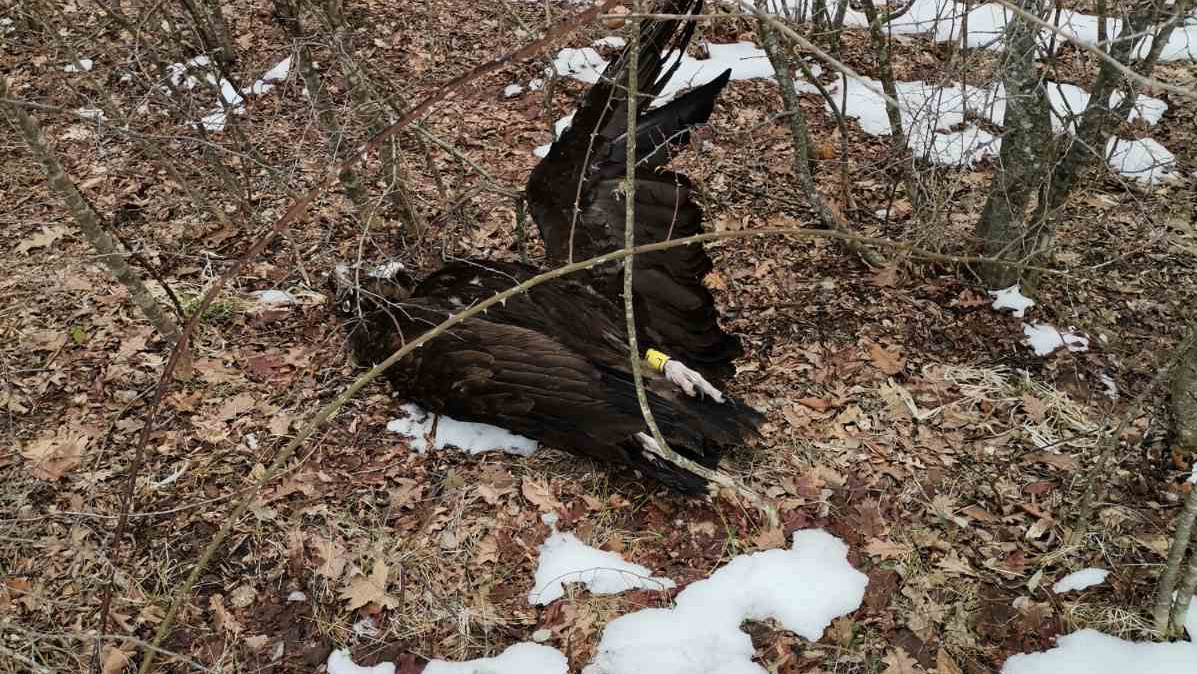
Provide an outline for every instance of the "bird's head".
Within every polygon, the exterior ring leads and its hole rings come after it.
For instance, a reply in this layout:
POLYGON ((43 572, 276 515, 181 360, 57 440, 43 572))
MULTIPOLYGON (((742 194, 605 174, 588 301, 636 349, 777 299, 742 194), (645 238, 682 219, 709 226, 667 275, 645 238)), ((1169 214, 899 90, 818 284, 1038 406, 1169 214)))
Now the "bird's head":
POLYGON ((329 276, 329 283, 332 288, 336 313, 343 316, 357 316, 404 301, 411 293, 415 285, 415 279, 401 262, 393 261, 375 267, 357 266, 342 264, 337 265, 329 276))

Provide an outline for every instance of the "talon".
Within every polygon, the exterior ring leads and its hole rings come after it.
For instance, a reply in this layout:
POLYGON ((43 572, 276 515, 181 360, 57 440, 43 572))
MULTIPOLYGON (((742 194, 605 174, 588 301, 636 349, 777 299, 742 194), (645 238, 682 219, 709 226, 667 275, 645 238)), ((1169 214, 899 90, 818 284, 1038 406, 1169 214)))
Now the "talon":
POLYGON ((723 394, 711 384, 698 372, 689 368, 679 361, 671 359, 664 364, 663 371, 667 379, 681 388, 688 395, 692 397, 703 396, 709 396, 719 403, 724 402, 723 394))

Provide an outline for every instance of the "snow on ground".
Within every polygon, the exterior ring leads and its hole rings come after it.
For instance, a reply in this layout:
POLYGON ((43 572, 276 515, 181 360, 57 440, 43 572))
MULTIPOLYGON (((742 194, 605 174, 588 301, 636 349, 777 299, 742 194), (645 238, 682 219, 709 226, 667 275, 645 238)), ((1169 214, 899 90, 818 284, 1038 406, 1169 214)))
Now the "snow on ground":
POLYGON ((239 91, 231 82, 218 76, 209 57, 201 55, 191 59, 185 63, 172 63, 167 66, 168 78, 174 87, 186 90, 191 90, 203 82, 220 90, 218 105, 199 120, 205 130, 216 132, 223 131, 227 122, 227 113, 232 112, 238 114, 244 112, 244 95, 261 95, 273 89, 276 83, 286 79, 290 72, 292 59, 289 57, 272 66, 263 76, 252 84, 249 89, 239 91))
MULTIPOLYGON (((1002 83, 971 87, 960 84, 941 86, 921 81, 894 83, 909 148, 918 155, 934 163, 949 165, 969 165, 999 152, 1001 140, 973 123, 965 121, 969 114, 1003 125, 1006 108, 1006 94, 1002 83)), ((868 78, 841 78, 829 88, 838 104, 843 101, 846 116, 857 118, 862 130, 872 135, 887 136, 891 130, 879 81, 868 78)), ((1110 165, 1125 176, 1156 183, 1175 169, 1175 158, 1162 145, 1150 139, 1136 140, 1119 140, 1107 149, 1110 165)), ((1075 131, 1077 117, 1089 102, 1090 94, 1079 87, 1066 83, 1047 82, 1046 88, 1052 115, 1053 130, 1058 133, 1075 131)), ((1130 114, 1132 120, 1141 119, 1151 126, 1157 124, 1168 108, 1166 101, 1140 94, 1130 114)), ((1121 99, 1112 96, 1111 103, 1116 104, 1121 99)))
POLYGON ((81 58, 76 61, 63 67, 63 71, 68 73, 89 72, 93 69, 94 61, 89 58, 81 58))
POLYGON ((535 574, 534 588, 529 592, 528 600, 530 605, 546 605, 565 595, 565 583, 583 582, 591 593, 598 594, 617 594, 634 588, 663 589, 676 587, 670 578, 653 577, 646 567, 625 561, 618 553, 596 549, 583 543, 573 533, 556 531, 555 526, 550 536, 538 547, 539 561, 535 574))
MULTIPOLYGON (((847 563, 847 545, 822 529, 795 531, 790 549, 777 549, 737 556, 707 579, 695 582, 678 594, 672 609, 649 608, 627 614, 610 622, 605 628, 593 662, 583 669, 583 674, 764 674, 766 670, 752 661, 754 650, 750 637, 739 628, 744 619, 775 619, 781 626, 809 640, 818 640, 831 621, 860 607, 868 578, 847 563)), ((462 662, 430 661, 424 674, 568 674, 568 661, 557 649, 529 642, 514 644, 498 656, 462 662)), ((328 674, 393 674, 395 668, 388 663, 365 669, 354 665, 346 650, 336 650, 329 656, 328 674)), ((538 568, 537 585, 542 585, 538 568)))
POLYGON ((518 84, 513 83, 505 87, 502 93, 505 98, 511 98, 519 95, 524 91, 524 87, 518 84))
POLYGON ((437 416, 428 413, 414 403, 407 403, 400 408, 407 416, 389 421, 386 430, 398 433, 408 438, 411 448, 421 453, 428 450, 427 436, 435 429, 434 447, 441 450, 452 445, 472 455, 493 451, 498 451, 521 456, 531 455, 538 447, 537 441, 514 434, 504 429, 484 424, 456 420, 444 415, 437 416))
POLYGON ((1078 352, 1088 350, 1089 338, 1066 332, 1061 332, 1053 326, 1043 323, 1028 324, 1024 322, 1023 331, 1028 343, 1037 355, 1045 357, 1061 347, 1067 347, 1068 351, 1078 352))
POLYGON ((262 290, 251 293, 259 303, 266 304, 292 304, 297 303, 297 299, 291 294, 285 291, 277 290, 262 290))
POLYGON ((1019 318, 1024 317, 1026 309, 1035 306, 1035 301, 1021 294, 1020 284, 1016 284, 1004 289, 987 291, 995 299, 991 307, 997 311, 1008 309, 1012 310, 1012 316, 1019 318))
POLYGON ((1040 653, 1014 655, 1007 660, 1001 670, 1001 674, 1126 674, 1130 672, 1142 672, 1154 674, 1191 674, 1197 670, 1197 643, 1180 641, 1170 643, 1130 642, 1089 629, 1085 629, 1059 638, 1056 647, 1040 653))
POLYGON ((1113 169, 1123 175, 1151 184, 1157 183, 1173 175, 1177 168, 1175 155, 1157 141, 1149 138, 1128 140, 1115 138, 1111 138, 1106 147, 1106 154, 1108 162, 1113 169))
MULTIPOLYGON (((967 12, 967 47, 1003 48, 1003 34, 1014 13, 999 3, 972 4, 953 0, 912 0, 909 10, 884 26, 885 32, 893 35, 928 33, 938 42, 954 42, 961 40, 967 12)), ((1058 17, 1054 15, 1047 20, 1074 41, 1086 45, 1098 45, 1099 17, 1070 10, 1061 10, 1058 17)), ((1197 60, 1197 14, 1188 17, 1185 24, 1176 27, 1160 55, 1160 61, 1197 60)), ((769 9, 776 14, 810 11, 811 0, 768 0, 769 9)), ((1040 32, 1039 41, 1042 48, 1055 50, 1070 39, 1044 27, 1040 32)), ((845 27, 866 28, 868 24, 865 14, 849 7, 845 14, 845 27)), ((1109 38, 1116 36, 1122 28, 1122 20, 1107 17, 1106 24, 1109 38)), ((1151 39, 1146 39, 1139 45, 1136 55, 1140 59, 1150 51, 1151 39)), ((838 3, 830 2, 829 6, 833 12, 838 3)), ((726 0, 732 4, 740 4, 735 0, 726 0)))
MULTIPOLYGON (((557 120, 554 126, 554 142, 569 127, 575 113, 571 113, 557 120)), ((551 147, 551 143, 536 147, 533 151, 533 154, 538 157, 543 158, 547 155, 551 147)))
POLYGON ((739 628, 744 619, 776 619, 782 627, 812 641, 818 639, 833 619, 859 608, 868 579, 847 562, 847 545, 821 529, 794 532, 792 549, 776 549, 739 556, 705 580, 694 583, 677 595, 673 609, 647 608, 621 617, 606 625, 594 661, 583 670, 583 674, 699 674, 710 673, 763 674, 767 671, 752 661, 754 650, 750 637, 739 628))
POLYGON ((484 658, 461 662, 450 662, 439 660, 431 660, 424 670, 424 674, 568 674, 568 662, 564 655, 555 648, 534 643, 525 642, 512 645, 496 657, 484 658))
POLYGON ((1103 392, 1106 397, 1112 400, 1117 400, 1119 396, 1116 383, 1109 375, 1102 373, 1099 378, 1104 388, 1103 392))
POLYGON ((1069 574, 1055 583, 1052 588, 1055 593, 1060 593, 1083 590, 1089 587, 1103 583, 1110 572, 1109 570, 1097 568, 1087 568, 1069 574))
POLYGON ((591 46, 596 47, 607 47, 617 49, 621 49, 626 46, 626 41, 624 38, 616 36, 608 36, 594 41, 591 46))
POLYGON ((333 651, 329 656, 326 667, 328 674, 394 674, 395 668, 394 663, 380 663, 371 667, 364 667, 357 665, 352 661, 349 651, 343 649, 333 651))
POLYGON ((276 64, 270 69, 259 79, 254 82, 248 93, 255 95, 261 95, 269 91, 274 88, 275 83, 283 81, 289 76, 292 61, 291 57, 288 57, 276 64))
MULTIPOLYGON (((653 105, 661 105, 671 100, 679 91, 699 86, 712 80, 728 68, 732 69, 731 79, 737 80, 773 77, 773 69, 764 50, 749 41, 724 44, 705 43, 709 58, 699 59, 684 55, 678 68, 653 105)), ((596 83, 608 62, 592 47, 578 48, 565 48, 559 51, 551 65, 559 76, 568 77, 590 85, 596 83)), ((600 42, 613 45, 618 38, 603 38, 600 42)))

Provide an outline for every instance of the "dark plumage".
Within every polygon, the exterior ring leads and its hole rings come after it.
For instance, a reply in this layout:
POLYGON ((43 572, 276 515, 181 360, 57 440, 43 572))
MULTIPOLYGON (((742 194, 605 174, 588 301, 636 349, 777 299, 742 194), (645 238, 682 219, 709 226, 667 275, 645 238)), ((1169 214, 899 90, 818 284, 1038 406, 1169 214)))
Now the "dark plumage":
MULTIPOLYGON (((626 176, 627 91, 626 84, 630 44, 581 100, 570 127, 564 132, 532 173, 525 193, 551 262, 576 261, 624 247, 625 204, 621 186, 626 176)), ((731 70, 661 107, 649 110, 647 105, 660 93, 675 71, 695 28, 694 20, 646 20, 641 23, 638 76, 639 88, 644 95, 638 102, 635 242, 641 244, 702 234, 702 210, 692 199, 692 185, 685 176, 664 170, 672 149, 688 142, 690 129, 708 120, 716 98, 729 79, 731 70)), ((738 339, 720 329, 713 297, 701 281, 713 266, 702 246, 684 246, 637 257, 633 291, 642 345, 657 348, 718 380, 735 372, 730 362, 743 353, 738 339)), ((589 283, 614 300, 623 292, 618 266, 609 266, 590 277, 589 283)), ((661 13, 692 14, 700 12, 703 0, 666 0, 658 9, 661 13)))
MULTIPOLYGON (((460 324, 422 346, 387 371, 387 377, 401 395, 432 411, 462 420, 492 424, 575 454, 628 465, 685 494, 702 493, 706 480, 645 451, 635 435, 646 431, 634 390, 620 308, 581 282, 560 278, 537 287, 460 324)), ((454 262, 411 287, 410 279, 363 278, 359 292, 340 292, 338 307, 352 317, 350 345, 360 364, 375 364, 462 308, 508 288, 536 273, 530 266, 485 261, 454 262)), ((707 398, 689 398, 659 374, 644 368, 651 409, 665 438, 676 452, 708 467, 716 467, 721 450, 755 436, 761 415, 729 399, 721 404, 707 398)))

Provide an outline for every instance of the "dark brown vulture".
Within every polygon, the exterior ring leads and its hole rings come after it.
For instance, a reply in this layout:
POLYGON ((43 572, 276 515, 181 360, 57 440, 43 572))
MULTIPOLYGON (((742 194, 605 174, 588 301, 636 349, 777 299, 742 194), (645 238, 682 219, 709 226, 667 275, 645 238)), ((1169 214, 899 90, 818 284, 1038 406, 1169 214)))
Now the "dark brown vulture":
MULTIPOLYGON (((624 246, 625 203, 621 186, 626 177, 627 67, 631 44, 605 70, 580 103, 571 124, 552 145, 546 157, 534 168, 526 188, 526 197, 552 263, 583 260, 624 246)), ((638 80, 643 97, 638 102, 635 242, 645 244, 702 233, 702 210, 692 199, 692 185, 684 175, 664 170, 672 149, 688 142, 690 129, 708 120, 716 98, 729 79, 732 70, 656 109, 648 107, 676 70, 695 29, 695 20, 644 20, 640 25, 638 80)), ((640 255, 635 263, 634 296, 641 343, 680 359, 717 382, 735 372, 730 362, 743 353, 738 339, 719 328, 714 300, 702 281, 713 265, 702 246, 693 245, 640 255)), ((623 292, 619 266, 610 265, 591 276, 589 282, 611 299, 618 299, 623 292)), ((656 9, 663 14, 695 14, 702 10, 702 0, 664 0, 656 9)))
MULTIPOLYGON (((629 362, 621 309, 583 283, 567 278, 546 283, 461 323, 426 343, 385 373, 399 394, 430 410, 461 420, 495 425, 553 447, 602 461, 626 464, 685 494, 703 493, 706 480, 656 454, 639 409, 629 362)), ((403 272, 389 278, 362 276, 360 287, 343 266, 337 272, 339 312, 352 316, 349 342, 359 364, 375 364, 453 314, 535 275, 536 269, 523 265, 485 261, 453 262, 416 284, 403 272)), ((679 455, 714 469, 722 450, 756 436, 761 414, 720 394, 689 396, 663 375, 644 368, 650 405, 664 438, 679 455)))

